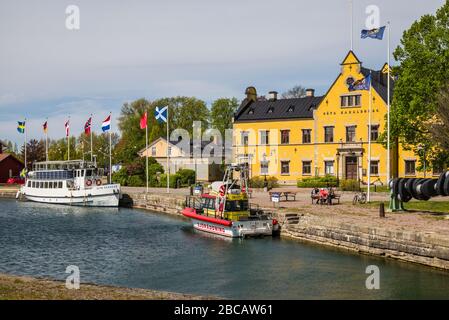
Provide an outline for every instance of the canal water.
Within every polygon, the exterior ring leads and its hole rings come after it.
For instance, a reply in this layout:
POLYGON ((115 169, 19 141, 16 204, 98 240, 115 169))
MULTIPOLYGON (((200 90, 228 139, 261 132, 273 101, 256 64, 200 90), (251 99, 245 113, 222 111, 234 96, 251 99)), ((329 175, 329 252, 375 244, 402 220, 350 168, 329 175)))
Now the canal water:
POLYGON ((11 200, 0 200, 0 273, 46 277, 63 280, 67 275, 65 271, 67 266, 74 265, 79 267, 82 282, 142 288, 243 299, 412 299, 449 298, 449 273, 411 264, 407 264, 375 257, 357 255, 343 251, 276 238, 233 240, 219 238, 194 231, 188 222, 181 219, 133 209, 108 209, 56 206, 11 200), (380 273, 380 290, 366 290, 366 268, 371 265, 379 266, 380 273))

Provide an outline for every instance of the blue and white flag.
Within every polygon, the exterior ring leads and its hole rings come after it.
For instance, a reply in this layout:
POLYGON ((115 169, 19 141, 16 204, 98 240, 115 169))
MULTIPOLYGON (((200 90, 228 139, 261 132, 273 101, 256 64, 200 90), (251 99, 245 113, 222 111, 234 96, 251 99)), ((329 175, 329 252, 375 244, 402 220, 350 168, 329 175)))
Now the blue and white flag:
POLYGON ((366 77, 356 81, 349 85, 349 91, 366 90, 370 90, 371 84, 371 75, 366 76, 366 77))
POLYGON ((102 125, 102 131, 105 132, 109 130, 110 130, 111 118, 110 114, 103 122, 102 125))
POLYGON ((161 108, 157 107, 155 109, 155 113, 154 111, 155 118, 158 122, 162 123, 167 122, 167 117, 168 107, 166 106, 161 108))
POLYGON ((381 40, 383 39, 384 32, 386 27, 384 26, 382 27, 369 30, 365 30, 365 29, 361 31, 361 38, 364 39, 369 38, 381 40))

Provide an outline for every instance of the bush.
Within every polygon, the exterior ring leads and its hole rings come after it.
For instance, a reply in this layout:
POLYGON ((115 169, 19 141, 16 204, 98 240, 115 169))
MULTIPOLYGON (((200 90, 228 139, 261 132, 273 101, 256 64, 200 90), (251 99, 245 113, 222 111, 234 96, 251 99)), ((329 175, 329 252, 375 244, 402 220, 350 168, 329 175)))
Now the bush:
MULTIPOLYGON (((263 188, 265 185, 265 176, 254 176, 256 177, 252 177, 249 181, 249 186, 252 188, 263 188)), ((267 176, 266 179, 266 181, 268 189, 270 189, 275 188, 279 186, 277 178, 272 176, 267 176)))
POLYGON ((306 178, 298 180, 297 185, 300 188, 315 188, 336 187, 337 185, 337 178, 331 175, 327 175, 323 177, 314 177, 306 178))
POLYGON ((181 185, 186 186, 188 186, 195 183, 195 181, 196 175, 194 170, 186 169, 182 169, 175 173, 179 176, 181 185))
POLYGON ((358 180, 341 180, 340 183, 340 189, 344 191, 360 191, 360 184, 358 180))
POLYGON ((128 178, 127 169, 123 167, 118 171, 112 174, 112 180, 117 183, 118 183, 123 186, 126 186, 127 184, 128 178))
MULTIPOLYGON (((169 185, 170 188, 177 188, 181 181, 180 176, 177 174, 170 174, 169 185)), ((160 182, 158 186, 159 187, 167 187, 167 174, 161 174, 160 177, 160 182)))
POLYGON ((127 183, 128 186, 139 187, 141 187, 147 184, 146 183, 141 177, 142 176, 137 175, 133 175, 128 178, 127 183))

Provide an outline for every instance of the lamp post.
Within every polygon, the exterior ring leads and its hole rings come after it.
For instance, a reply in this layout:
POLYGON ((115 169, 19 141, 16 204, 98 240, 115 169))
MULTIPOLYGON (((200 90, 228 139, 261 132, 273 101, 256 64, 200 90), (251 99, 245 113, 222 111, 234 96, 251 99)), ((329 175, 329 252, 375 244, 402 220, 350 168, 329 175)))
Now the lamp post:
POLYGON ((426 163, 426 149, 424 144, 419 144, 417 148, 419 152, 422 152, 423 161, 424 177, 425 179, 426 177, 426 170, 427 172, 426 163))
POLYGON ((337 173, 336 171, 337 177, 337 187, 339 187, 339 165, 340 157, 340 153, 338 150, 336 154, 337 168, 337 173))

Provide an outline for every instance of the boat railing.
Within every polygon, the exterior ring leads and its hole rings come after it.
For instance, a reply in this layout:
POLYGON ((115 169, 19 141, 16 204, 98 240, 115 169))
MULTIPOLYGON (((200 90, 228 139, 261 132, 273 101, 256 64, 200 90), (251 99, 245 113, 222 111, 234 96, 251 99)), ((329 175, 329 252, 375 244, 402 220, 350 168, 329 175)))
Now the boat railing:
POLYGON ((201 199, 198 198, 194 196, 186 196, 185 203, 185 207, 195 209, 199 213, 203 212, 203 208, 202 204, 201 199))

